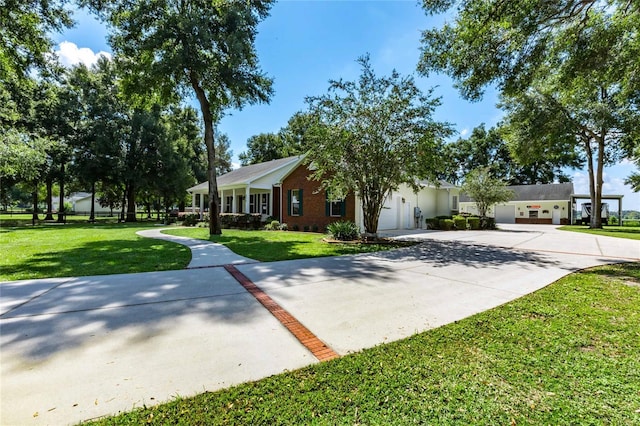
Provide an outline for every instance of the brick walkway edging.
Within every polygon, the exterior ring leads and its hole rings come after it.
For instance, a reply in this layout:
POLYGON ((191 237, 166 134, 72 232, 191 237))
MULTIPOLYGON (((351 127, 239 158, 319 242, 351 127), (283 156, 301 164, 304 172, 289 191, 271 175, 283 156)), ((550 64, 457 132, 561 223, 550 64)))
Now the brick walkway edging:
POLYGON ((233 264, 224 265, 224 269, 229 273, 277 319, 283 325, 320 361, 326 361, 340 357, 339 355, 329 347, 296 319, 296 318, 283 308, 247 277, 238 270, 233 264))

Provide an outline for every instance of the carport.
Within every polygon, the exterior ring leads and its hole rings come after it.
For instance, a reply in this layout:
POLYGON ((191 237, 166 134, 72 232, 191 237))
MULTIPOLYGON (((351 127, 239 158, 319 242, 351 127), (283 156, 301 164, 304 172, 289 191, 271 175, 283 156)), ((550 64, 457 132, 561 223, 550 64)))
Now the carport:
MULTIPOLYGON (((591 201, 591 196, 588 194, 571 194, 570 199, 571 210, 570 215, 570 223, 575 225, 575 221, 577 212, 577 207, 576 200, 587 200, 591 201)), ((601 195, 601 202, 604 202, 606 200, 618 200, 618 217, 622 222, 622 201, 623 195, 601 195)))

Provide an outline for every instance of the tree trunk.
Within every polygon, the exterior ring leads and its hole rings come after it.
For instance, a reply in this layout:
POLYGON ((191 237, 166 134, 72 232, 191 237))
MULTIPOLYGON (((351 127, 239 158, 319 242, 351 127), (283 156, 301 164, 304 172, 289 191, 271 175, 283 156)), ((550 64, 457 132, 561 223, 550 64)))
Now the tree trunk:
POLYGON ((46 215, 44 220, 54 220, 54 218, 52 212, 52 189, 53 183, 51 179, 47 179, 46 184, 46 189, 47 193, 46 198, 47 210, 46 215))
POLYGON ((65 169, 65 165, 63 160, 60 167, 60 173, 59 188, 60 192, 59 197, 59 201, 58 218, 57 222, 61 223, 65 223, 65 216, 64 197, 65 169))
POLYGON ((593 154, 590 143, 590 139, 588 137, 585 142, 585 150, 587 157, 588 173, 589 181, 590 199, 591 205, 590 228, 595 228, 595 216, 594 212, 595 208, 595 195, 596 191, 595 184, 594 172, 593 161, 593 154))
POLYGON ((595 200, 597 209, 595 209, 593 215, 595 219, 594 226, 596 228, 602 228, 602 206, 601 208, 602 200, 603 174, 604 163, 605 135, 606 133, 603 129, 598 138, 597 170, 596 173, 596 185, 595 200))
POLYGON ((36 223, 39 219, 38 214, 38 201, 37 184, 34 184, 34 190, 32 194, 33 209, 32 216, 32 225, 34 225, 34 227, 36 223))
POLYGON ((210 235, 218 235, 222 234, 221 225, 219 215, 219 207, 220 203, 217 184, 217 179, 215 167, 216 158, 215 151, 213 125, 213 116, 211 112, 210 104, 202 87, 200 86, 198 76, 193 72, 189 72, 189 77, 198 99, 203 117, 205 132, 204 138, 207 149, 208 164, 207 177, 208 175, 209 209, 209 229, 210 235))
POLYGON ((123 222, 125 221, 125 214, 127 203, 126 199, 127 201, 126 186, 124 190, 123 189, 122 200, 122 204, 120 214, 120 221, 123 222))
POLYGON ((95 181, 92 181, 91 192, 92 190, 91 200, 90 215, 89 222, 93 223, 94 221, 95 223, 95 181))
POLYGON ((126 222, 136 222, 136 215, 135 192, 135 186, 133 182, 129 182, 126 188, 127 205, 127 209, 126 222))

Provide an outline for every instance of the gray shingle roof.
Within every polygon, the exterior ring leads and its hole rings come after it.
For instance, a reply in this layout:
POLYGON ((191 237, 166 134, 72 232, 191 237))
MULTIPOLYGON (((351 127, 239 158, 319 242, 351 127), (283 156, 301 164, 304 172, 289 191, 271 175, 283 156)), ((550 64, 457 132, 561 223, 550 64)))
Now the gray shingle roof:
MULTIPOLYGON (((278 159, 256 164, 241 167, 218 177, 217 180, 218 187, 230 186, 233 185, 246 184, 269 173, 279 169, 287 165, 295 163, 303 157, 300 156, 294 156, 285 158, 278 159)), ((203 182, 187 190, 189 191, 204 189, 208 187, 208 182, 203 182)))
MULTIPOLYGON (((558 184, 517 185, 507 186, 508 189, 512 190, 515 194, 514 198, 510 201, 534 201, 557 200, 565 200, 569 201, 570 196, 573 192, 573 183, 560 183, 558 184)), ((469 202, 473 200, 465 194, 460 194, 460 202, 469 202)))

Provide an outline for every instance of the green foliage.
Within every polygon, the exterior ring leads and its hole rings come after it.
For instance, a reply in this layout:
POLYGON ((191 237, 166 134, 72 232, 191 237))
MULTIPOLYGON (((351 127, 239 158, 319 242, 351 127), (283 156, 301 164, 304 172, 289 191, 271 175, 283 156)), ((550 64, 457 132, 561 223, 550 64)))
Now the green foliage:
POLYGON ((330 223, 327 227, 327 232, 331 235, 333 239, 343 241, 350 241, 359 239, 360 235, 360 229, 354 222, 350 221, 338 221, 330 223))
POLYGON ((285 158, 291 156, 304 154, 309 148, 309 135, 311 130, 316 124, 315 119, 310 113, 298 112, 288 120, 287 126, 280 129, 278 133, 263 133, 250 137, 247 142, 248 151, 238 154, 242 165, 255 164, 281 158, 285 158))
POLYGON ((388 77, 379 77, 374 74, 368 55, 358 59, 361 69, 361 75, 357 81, 331 81, 328 95, 306 98, 311 110, 320 123, 311 130, 310 148, 307 159, 314 167, 313 177, 326 189, 337 198, 342 198, 352 191, 362 200, 364 229, 368 233, 376 234, 381 209, 389 192, 404 183, 415 187, 417 178, 436 178, 437 174, 435 168, 443 162, 435 160, 444 138, 452 133, 448 123, 435 122, 432 117, 436 107, 440 105, 439 99, 431 98, 431 91, 424 95, 411 77, 403 77, 395 71, 388 77))
POLYGON ((468 226, 469 224, 469 229, 473 230, 477 230, 481 229, 480 222, 480 218, 478 217, 468 217, 467 220, 468 226))
POLYGON ((195 226, 198 224, 200 217, 199 219, 199 214, 188 214, 183 216, 182 221, 182 226, 195 226))
POLYGON ((439 219, 439 229, 446 231, 450 231, 450 230, 454 229, 454 221, 451 219, 439 219))
POLYGON ((491 174, 495 177, 503 180, 510 185, 519 185, 543 183, 552 183, 557 180, 561 182, 568 182, 569 178, 557 164, 575 165, 575 160, 569 152, 561 163, 554 159, 542 159, 530 162, 525 165, 520 164, 512 157, 507 143, 501 134, 501 129, 492 127, 486 131, 484 123, 473 129, 469 138, 461 138, 444 146, 443 153, 446 170, 441 177, 448 182, 457 184, 463 181, 465 176, 474 169, 481 167, 489 167, 491 174))
POLYGON ((427 228, 428 229, 435 229, 433 230, 439 229, 439 219, 435 218, 426 218, 425 221, 427 228))
POLYGON ((466 230, 467 228, 467 220, 465 217, 461 216, 454 216, 453 218, 454 228, 458 230, 466 230))
POLYGON ((268 231, 271 231, 280 230, 280 225, 279 221, 275 220, 273 220, 265 225, 264 229, 268 231))
POLYGON ((29 72, 36 68, 45 75, 53 67, 49 56, 53 46, 49 34, 59 32, 72 25, 71 12, 66 7, 68 2, 64 0, 22 0, 18 1, 3 1, 0 10, 0 62, 0 80, 3 86, 11 80, 15 84, 28 78, 29 72))
MULTIPOLYGON (((588 166, 592 204, 599 205, 601 201, 604 166, 615 163, 623 155, 639 159, 637 148, 640 144, 640 97, 637 90, 640 80, 637 74, 640 39, 636 36, 640 31, 640 9, 636 3, 623 0, 599 1, 595 0, 558 2, 519 0, 506 2, 499 0, 472 0, 459 3, 456 17, 442 28, 425 31, 423 35, 423 50, 419 68, 425 75, 434 70, 443 71, 454 78, 464 97, 479 100, 486 85, 495 84, 501 92, 501 107, 507 111, 504 128, 511 152, 520 164, 533 167, 541 162, 560 167, 588 166)), ((443 10, 457 3, 453 1, 423 0, 426 10, 443 10)), ((600 210, 592 216, 592 227, 601 227, 600 210)))
POLYGON ((497 203, 507 202, 514 197, 513 192, 507 189, 504 182, 491 176, 489 169, 485 167, 474 170, 465 177, 465 181, 461 188, 461 192, 466 193, 475 202, 480 218, 486 218, 486 214, 489 208, 497 203))
POLYGON ((221 223, 224 228, 257 229, 261 228, 261 214, 235 213, 221 213, 220 215, 221 223))
MULTIPOLYGON (((140 102, 159 97, 164 100, 185 97, 188 92, 194 93, 199 103, 204 125, 204 142, 207 151, 209 191, 209 210, 213 212, 219 211, 216 174, 217 157, 214 137, 214 123, 218 121, 227 107, 240 108, 245 105, 268 101, 272 93, 272 81, 260 69, 254 44, 259 22, 267 17, 272 1, 267 0, 247 2, 230 1, 213 3, 203 0, 176 3, 170 0, 115 0, 106 3, 105 14, 113 29, 110 41, 125 76, 123 83, 128 92, 136 94, 140 102), (148 17, 152 9, 153 19, 148 17)), ((220 216, 212 214, 210 220, 210 234, 217 234, 221 232, 220 216)), ((88 1, 102 7, 103 1, 88 1)))

